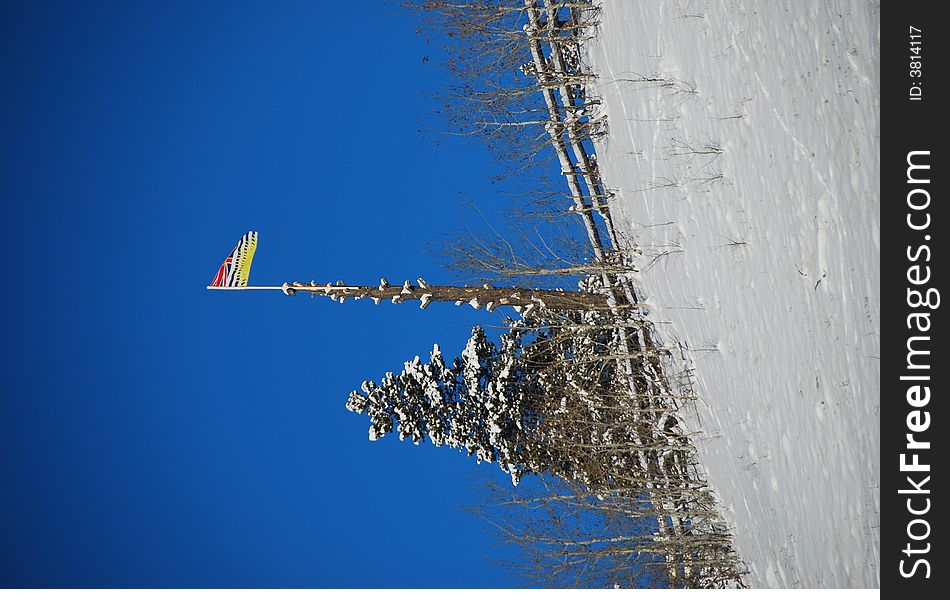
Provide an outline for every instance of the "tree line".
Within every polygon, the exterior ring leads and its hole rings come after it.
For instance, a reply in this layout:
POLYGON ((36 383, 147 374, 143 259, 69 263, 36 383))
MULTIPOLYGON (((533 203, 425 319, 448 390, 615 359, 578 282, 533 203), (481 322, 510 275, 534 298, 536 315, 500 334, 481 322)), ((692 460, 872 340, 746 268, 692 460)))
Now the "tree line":
MULTIPOLYGON (((417 0, 403 4, 422 18, 422 31, 442 43, 456 83, 445 92, 441 110, 447 134, 480 140, 497 153, 508 175, 527 183, 553 155, 559 187, 527 189, 524 215, 547 221, 573 220, 553 240, 540 234, 517 245, 501 235, 463 238, 447 249, 454 265, 480 278, 471 291, 495 302, 513 295, 503 287, 557 279, 577 282, 569 303, 539 302, 502 323, 499 341, 491 341, 484 327, 476 327, 460 357, 449 360, 436 345, 426 361, 416 357, 404 363, 402 371, 366 381, 348 397, 347 409, 368 416, 370 440, 392 434, 409 441, 456 448, 480 461, 495 463, 511 476, 514 487, 494 487, 491 500, 477 510, 504 540, 521 547, 523 560, 512 567, 534 584, 564 587, 718 587, 741 586, 744 569, 698 462, 682 413, 696 400, 682 348, 660 345, 632 276, 635 247, 618 235, 610 216, 611 196, 597 165, 593 141, 606 133, 606 119, 586 88, 596 75, 583 64, 582 44, 592 37, 600 13, 596 4, 582 0, 417 0)), ((426 291, 406 283, 407 295, 425 304, 426 291)), ((377 292, 367 286, 364 297, 393 295, 384 281, 377 292)), ((448 299, 464 287, 442 290, 448 299)), ((534 287, 523 295, 541 297, 534 287)))

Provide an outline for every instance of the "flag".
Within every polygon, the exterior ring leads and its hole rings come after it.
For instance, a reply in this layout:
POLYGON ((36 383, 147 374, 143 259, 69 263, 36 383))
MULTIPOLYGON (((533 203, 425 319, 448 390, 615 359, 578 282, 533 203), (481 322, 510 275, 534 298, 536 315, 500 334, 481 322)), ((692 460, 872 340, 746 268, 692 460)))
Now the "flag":
POLYGON ((214 287, 247 287, 251 264, 257 246, 258 236, 257 232, 249 231, 241 239, 230 255, 226 258, 216 274, 210 286, 214 287))

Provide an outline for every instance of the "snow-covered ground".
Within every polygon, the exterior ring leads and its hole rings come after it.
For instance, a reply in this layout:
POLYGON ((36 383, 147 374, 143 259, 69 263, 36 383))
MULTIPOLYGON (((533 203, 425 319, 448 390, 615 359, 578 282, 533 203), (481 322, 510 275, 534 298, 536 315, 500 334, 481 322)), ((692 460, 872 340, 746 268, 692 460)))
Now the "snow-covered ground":
POLYGON ((693 426, 702 430, 699 457, 736 533, 736 548, 751 570, 750 585, 773 587, 877 587, 879 583, 879 101, 879 3, 862 0, 605 0, 597 38, 587 44, 591 64, 601 77, 595 89, 604 100, 611 132, 597 149, 605 184, 616 191, 614 218, 644 251, 639 281, 664 340, 687 343, 696 373, 697 403, 693 426))

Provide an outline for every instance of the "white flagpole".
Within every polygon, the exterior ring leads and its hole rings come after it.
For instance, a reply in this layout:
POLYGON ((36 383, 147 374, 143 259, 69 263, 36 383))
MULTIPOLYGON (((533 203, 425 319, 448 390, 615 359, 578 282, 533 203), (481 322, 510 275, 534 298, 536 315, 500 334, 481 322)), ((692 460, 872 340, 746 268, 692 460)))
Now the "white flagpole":
POLYGON ((235 286, 231 287, 225 286, 206 286, 206 289, 211 290, 278 290, 283 291, 283 286, 235 286))
POLYGON ((298 291, 310 293, 317 293, 329 295, 335 292, 352 292, 361 289, 357 286, 342 286, 326 285, 322 286, 311 283, 310 285, 298 282, 291 284, 286 282, 280 286, 205 286, 209 290, 278 290, 287 295, 293 295, 298 291))

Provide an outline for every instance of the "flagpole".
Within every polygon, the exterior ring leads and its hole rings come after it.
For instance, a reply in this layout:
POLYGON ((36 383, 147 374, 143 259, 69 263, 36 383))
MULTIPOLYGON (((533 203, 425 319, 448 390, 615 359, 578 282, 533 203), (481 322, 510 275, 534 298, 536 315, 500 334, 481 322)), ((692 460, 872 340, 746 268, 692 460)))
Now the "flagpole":
POLYGON ((283 291, 283 286, 236 286, 232 287, 224 286, 206 286, 206 289, 211 290, 276 290, 283 291))
MULTIPOLYGON (((483 307, 490 312, 496 308, 504 306, 511 307, 523 317, 528 317, 535 309, 570 310, 605 310, 616 308, 616 300, 611 296, 590 291, 540 290, 511 287, 496 288, 489 283, 478 286, 431 286, 420 278, 415 286, 407 279, 402 287, 390 285, 386 278, 381 278, 379 286, 347 286, 341 281, 319 285, 314 281, 307 283, 298 281, 286 282, 278 286, 254 286, 240 285, 247 282, 251 263, 257 244, 257 233, 252 231, 245 235, 219 269, 212 283, 231 282, 239 285, 206 285, 206 290, 259 290, 280 291, 289 296, 294 296, 299 292, 325 296, 342 302, 348 298, 358 299, 367 298, 378 304, 384 300, 397 304, 407 300, 418 300, 423 310, 432 302, 453 302, 457 305, 468 304, 476 309, 483 307)), ((632 304, 628 308, 647 308, 642 304, 632 304)))
POLYGON ((287 295, 293 295, 298 291, 328 295, 335 293, 352 293, 360 290, 359 286, 337 286, 328 284, 323 286, 317 285, 314 281, 309 285, 299 282, 295 282, 292 284, 286 282, 280 286, 205 286, 209 290, 274 290, 281 291, 287 295))
MULTIPOLYGON (((300 281, 286 282, 279 286, 205 286, 209 290, 264 290, 281 291, 288 296, 304 293, 326 296, 342 302, 347 298, 369 298, 377 304, 386 299, 394 304, 409 300, 419 300, 423 309, 431 302, 443 302, 452 301, 457 305, 468 304, 477 309, 484 306, 488 311, 507 305, 526 318, 537 308, 566 309, 587 309, 604 310, 610 308, 611 304, 606 296, 595 292, 552 290, 536 290, 525 288, 496 288, 490 285, 457 287, 430 285, 420 278, 418 287, 407 280, 402 287, 392 286, 383 278, 378 286, 351 286, 342 283, 320 285, 313 281, 308 284, 300 281)), ((637 303, 624 307, 637 309, 648 308, 646 304, 637 303)))

